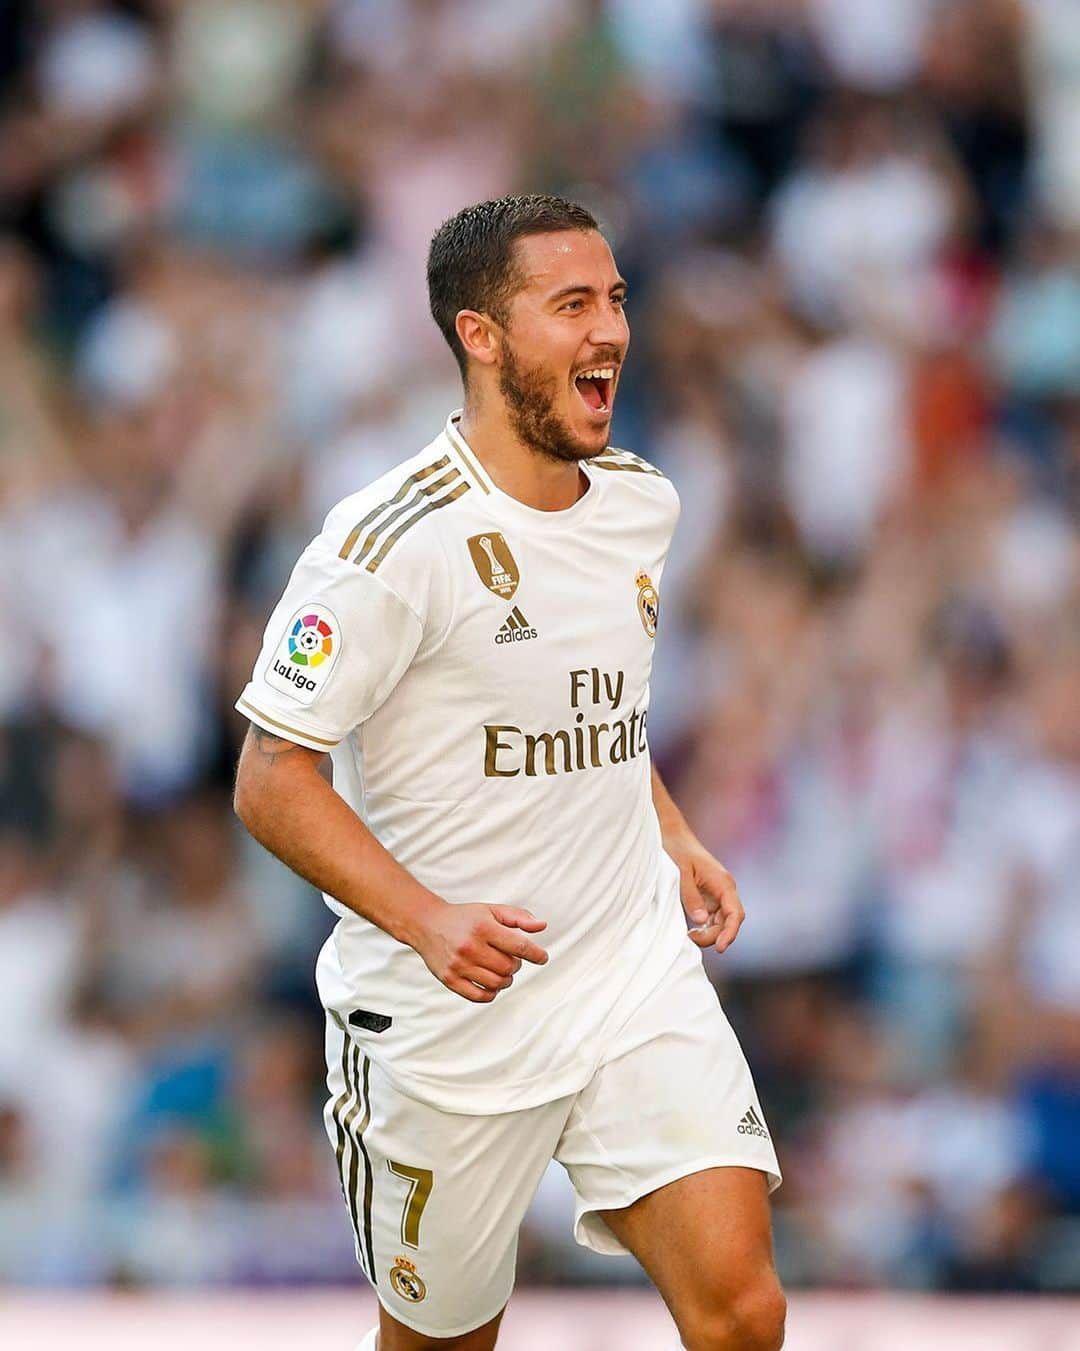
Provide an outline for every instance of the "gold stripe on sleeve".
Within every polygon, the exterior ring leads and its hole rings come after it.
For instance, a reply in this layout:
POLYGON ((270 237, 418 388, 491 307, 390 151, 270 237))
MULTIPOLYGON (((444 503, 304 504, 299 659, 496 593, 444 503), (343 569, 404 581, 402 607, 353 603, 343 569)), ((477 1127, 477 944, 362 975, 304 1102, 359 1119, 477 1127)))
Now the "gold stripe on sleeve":
POLYGON ((408 500, 381 520, 371 531, 353 561, 358 565, 362 564, 374 549, 380 536, 401 517, 420 504, 425 496, 431 497, 456 479, 461 478, 460 470, 453 466, 447 473, 430 483, 422 483, 408 500))
POLYGON ((431 512, 444 507, 456 500, 470 489, 469 481, 464 480, 442 497, 436 500, 432 500, 409 517, 388 537, 384 541, 378 552, 366 565, 368 571, 374 574, 398 540, 421 519, 431 512))
POLYGON ((339 552, 339 557, 344 560, 348 557, 364 529, 369 525, 385 510, 402 501, 416 484, 450 464, 450 457, 444 454, 441 458, 415 472, 404 480, 393 497, 375 507, 358 523, 351 530, 339 552))
POLYGON ((294 737, 299 737, 329 747, 333 747, 340 743, 336 740, 327 740, 303 730, 291 726, 267 715, 260 710, 246 699, 242 697, 238 700, 239 705, 253 714, 257 718, 294 737))

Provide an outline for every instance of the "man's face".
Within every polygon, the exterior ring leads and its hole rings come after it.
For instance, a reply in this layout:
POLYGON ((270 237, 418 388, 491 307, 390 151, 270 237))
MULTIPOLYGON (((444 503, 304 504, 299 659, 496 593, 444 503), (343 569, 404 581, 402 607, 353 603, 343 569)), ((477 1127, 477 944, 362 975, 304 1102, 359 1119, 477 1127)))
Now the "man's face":
POLYGON ((572 462, 598 455, 607 447, 616 386, 630 338, 624 307, 626 286, 619 275, 607 243, 598 232, 571 230, 525 237, 516 241, 517 263, 525 282, 509 301, 509 323, 503 334, 498 370, 499 384, 514 429, 523 442, 551 458, 572 462), (601 372, 589 379, 582 378, 586 372, 601 372))

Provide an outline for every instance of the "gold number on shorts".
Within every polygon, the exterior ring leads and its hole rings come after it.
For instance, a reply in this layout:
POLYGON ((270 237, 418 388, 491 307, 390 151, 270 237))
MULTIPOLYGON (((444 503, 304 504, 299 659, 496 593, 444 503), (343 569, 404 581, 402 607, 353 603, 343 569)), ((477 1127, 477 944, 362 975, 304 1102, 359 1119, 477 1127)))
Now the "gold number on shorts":
POLYGON ((404 1244, 415 1249, 419 1248, 421 1218, 430 1196, 433 1184, 433 1172, 429 1169, 419 1168, 388 1160, 388 1168, 393 1174, 410 1184, 402 1214, 401 1237, 404 1244))

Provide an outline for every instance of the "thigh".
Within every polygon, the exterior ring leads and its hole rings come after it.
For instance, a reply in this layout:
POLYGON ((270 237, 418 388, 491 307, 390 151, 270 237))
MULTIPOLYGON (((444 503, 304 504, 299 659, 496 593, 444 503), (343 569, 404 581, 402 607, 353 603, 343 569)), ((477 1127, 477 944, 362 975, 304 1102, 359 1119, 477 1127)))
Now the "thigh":
POLYGON ((605 1223, 626 1249, 633 1253, 661 1294, 681 1329, 693 1324, 705 1301, 717 1309, 736 1309, 748 1292, 780 1289, 774 1268, 766 1175, 758 1170, 739 1167, 718 1167, 687 1175, 645 1196, 625 1208, 601 1212, 605 1223))
MULTIPOLYGON (((517 1113, 484 1116, 447 1113, 402 1094, 356 1042, 331 1017, 327 1025, 328 1099, 324 1115, 353 1231, 357 1258, 391 1320, 427 1338, 459 1338, 497 1320, 512 1291, 520 1223, 552 1153, 569 1109, 568 1099, 517 1113)), ((388 1345, 399 1345, 388 1332, 388 1345)))
POLYGON ((575 1238, 600 1252, 621 1253, 629 1248, 607 1217, 607 1212, 621 1211, 678 1180, 717 1169, 752 1171, 754 1196, 780 1184, 780 1170, 747 1062, 703 969, 699 953, 689 943, 667 978, 623 1027, 593 1080, 577 1097, 555 1154, 571 1176, 577 1198, 575 1238))

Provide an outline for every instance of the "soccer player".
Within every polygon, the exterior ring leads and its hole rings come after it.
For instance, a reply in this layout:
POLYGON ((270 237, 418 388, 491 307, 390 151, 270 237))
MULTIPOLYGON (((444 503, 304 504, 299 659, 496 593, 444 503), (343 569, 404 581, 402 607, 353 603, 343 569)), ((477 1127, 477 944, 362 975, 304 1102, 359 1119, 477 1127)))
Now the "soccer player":
POLYGON ((338 921, 317 962, 317 986, 327 1013, 328 1100, 325 1116, 361 1263, 380 1300, 380 1321, 357 1351, 491 1351, 513 1285, 518 1227, 549 1160, 559 1160, 576 1189, 576 1239, 599 1252, 632 1252, 662 1293, 688 1351, 775 1351, 783 1342, 784 1302, 772 1261, 767 1193, 780 1182, 775 1154, 746 1062, 703 970, 700 948, 729 946, 744 916, 733 879, 696 839, 650 764, 647 737, 650 665, 661 616, 661 578, 679 504, 673 485, 643 458, 608 445, 610 419, 629 340, 624 283, 592 215, 555 196, 514 196, 466 208, 438 229, 429 252, 431 311, 462 369, 465 405, 424 450, 335 507, 294 568, 238 707, 252 722, 237 769, 236 810, 255 838, 320 889, 338 921))

